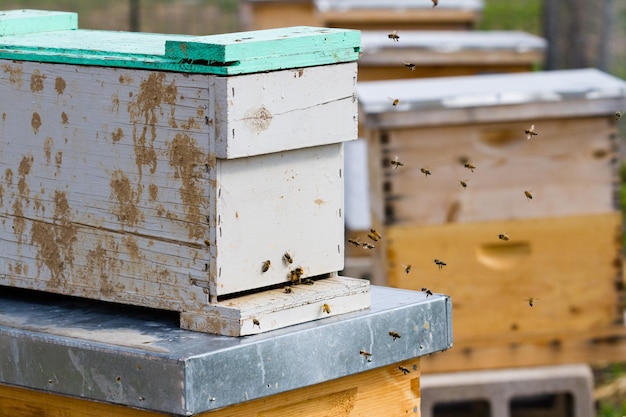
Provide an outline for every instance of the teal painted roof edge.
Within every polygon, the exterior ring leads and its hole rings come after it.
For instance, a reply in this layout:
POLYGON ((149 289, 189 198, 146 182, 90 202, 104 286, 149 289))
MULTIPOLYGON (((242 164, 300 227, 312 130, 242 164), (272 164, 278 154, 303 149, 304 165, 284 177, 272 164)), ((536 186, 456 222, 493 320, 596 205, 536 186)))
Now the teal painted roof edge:
POLYGON ((21 10, 0 11, 0 37, 24 34, 29 33, 37 33, 64 30, 73 30, 78 28, 78 17, 76 13, 66 12, 45 11, 28 9, 19 9, 21 10))
POLYGON ((216 35, 199 36, 84 30, 76 28, 76 13, 26 11, 0 12, 0 28, 7 28, 4 34, 0 34, 0 59, 157 70, 224 75, 234 75, 356 61, 360 51, 360 32, 355 30, 323 28, 303 26, 216 35), (49 31, 42 31, 47 25, 23 24, 29 20, 28 13, 15 21, 22 21, 24 30, 17 31, 18 24, 8 23, 7 15, 18 12, 31 12, 33 22, 53 19, 49 31))

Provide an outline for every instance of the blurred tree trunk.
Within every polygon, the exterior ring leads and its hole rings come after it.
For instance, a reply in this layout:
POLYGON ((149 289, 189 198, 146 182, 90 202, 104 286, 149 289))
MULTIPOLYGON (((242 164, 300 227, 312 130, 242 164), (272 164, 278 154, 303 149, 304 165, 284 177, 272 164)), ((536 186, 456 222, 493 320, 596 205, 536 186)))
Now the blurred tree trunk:
POLYGON ((140 32, 140 0, 129 0, 129 30, 133 32, 140 32))

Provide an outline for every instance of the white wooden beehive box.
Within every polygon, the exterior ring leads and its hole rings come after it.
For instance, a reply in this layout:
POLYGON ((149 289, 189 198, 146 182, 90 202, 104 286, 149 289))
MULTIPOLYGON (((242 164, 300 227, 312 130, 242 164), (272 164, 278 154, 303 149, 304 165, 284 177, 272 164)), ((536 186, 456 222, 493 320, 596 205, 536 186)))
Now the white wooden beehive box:
POLYGON ((2 242, 0 284, 177 311, 181 312, 181 327, 227 335, 249 334, 369 307, 368 283, 335 276, 343 267, 343 144, 357 136, 356 65, 360 44, 358 31, 303 27, 199 37, 174 35, 78 30, 76 14, 25 10, 0 13, 0 88, 4 104, 0 121, 0 238, 2 242), (283 291, 296 267, 303 268, 301 279, 315 278, 315 285, 297 285, 290 294, 283 291), (293 257, 292 265, 282 258, 286 252, 293 257))

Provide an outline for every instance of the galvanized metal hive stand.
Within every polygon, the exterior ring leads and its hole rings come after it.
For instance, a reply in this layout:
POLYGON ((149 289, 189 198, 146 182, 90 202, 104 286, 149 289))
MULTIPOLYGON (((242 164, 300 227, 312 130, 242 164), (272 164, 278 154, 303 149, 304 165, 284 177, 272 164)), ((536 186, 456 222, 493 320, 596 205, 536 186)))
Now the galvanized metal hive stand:
POLYGON ((357 137, 356 62, 359 51, 358 31, 304 27, 202 37, 79 30, 75 13, 16 11, 1 14, 0 60, 2 96, 11 106, 2 109, 0 163, 3 171, 0 236, 5 245, 1 256, 0 284, 181 312, 181 327, 237 337, 369 307, 369 282, 336 276, 343 267, 343 142, 357 137), (318 277, 315 285, 303 285, 285 294, 282 285, 318 277), (291 254, 293 264, 285 260, 284 253, 291 254))

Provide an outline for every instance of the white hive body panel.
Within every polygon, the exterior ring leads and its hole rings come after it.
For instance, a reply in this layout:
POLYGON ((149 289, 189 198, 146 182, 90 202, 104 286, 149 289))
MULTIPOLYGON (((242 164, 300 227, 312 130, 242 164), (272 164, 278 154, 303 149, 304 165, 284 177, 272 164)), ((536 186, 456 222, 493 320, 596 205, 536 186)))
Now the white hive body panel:
POLYGON ((289 271, 301 266, 305 272, 302 278, 340 271, 343 266, 343 144, 333 144, 247 158, 217 161, 217 213, 216 238, 217 246, 215 279, 217 295, 226 294, 289 281, 289 271), (292 265, 283 259, 285 252, 289 253, 293 260, 292 265), (270 260, 268 271, 263 272, 263 263, 270 260))
POLYGON ((357 71, 356 63, 341 64, 295 69, 215 79, 216 127, 216 157, 228 159, 341 142, 357 139, 357 104, 355 95, 357 71))
POLYGON ((39 63, 1 61, 0 81, 4 100, 12 105, 3 107, 0 128, 1 168, 0 235, 5 242, 12 242, 2 253, 1 282, 20 281, 22 286, 58 292, 68 292, 102 299, 134 302, 143 297, 156 297, 155 307, 178 308, 183 300, 175 300, 175 293, 188 285, 189 270, 202 269, 209 251, 202 242, 209 234, 205 215, 208 205, 206 163, 208 152, 208 130, 204 114, 208 97, 207 76, 39 63))

